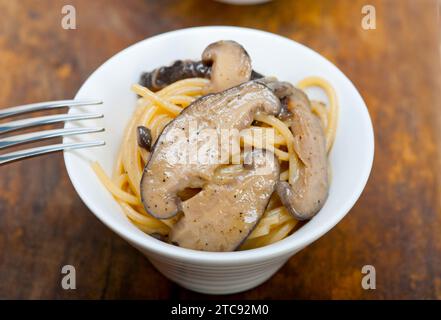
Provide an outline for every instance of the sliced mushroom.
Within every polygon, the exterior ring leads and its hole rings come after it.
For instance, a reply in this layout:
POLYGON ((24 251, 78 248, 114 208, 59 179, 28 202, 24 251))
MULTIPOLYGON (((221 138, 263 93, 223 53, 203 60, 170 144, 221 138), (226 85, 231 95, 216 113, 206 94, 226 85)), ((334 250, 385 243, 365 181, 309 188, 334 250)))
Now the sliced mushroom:
POLYGON ((139 83, 153 91, 157 91, 179 80, 196 77, 200 77, 210 79, 214 82, 207 92, 218 92, 240 84, 249 80, 253 80, 263 78, 263 75, 251 69, 251 61, 245 49, 239 44, 233 41, 221 41, 210 44, 205 50, 202 55, 202 61, 182 60, 178 60, 169 66, 163 66, 148 72, 143 72, 139 83), (214 72, 214 76, 212 77, 212 72, 214 72))
POLYGON ((171 242, 182 247, 198 250, 209 251, 233 251, 243 242, 254 228, 262 215, 274 190, 275 185, 279 178, 279 163, 272 152, 260 149, 256 149, 245 156, 245 161, 249 164, 226 174, 219 174, 215 180, 207 185, 197 195, 182 203, 182 207, 184 215, 173 227, 169 236, 171 242))
POLYGON ((263 77, 257 80, 257 81, 264 84, 272 90, 276 96, 280 99, 282 99, 292 94, 295 89, 295 88, 291 83, 284 81, 278 81, 276 77, 263 77))
POLYGON ((290 116, 290 113, 287 106, 288 98, 294 92, 295 88, 291 83, 284 81, 279 81, 274 77, 263 77, 256 80, 257 81, 264 84, 269 87, 280 100, 282 108, 280 113, 277 117, 284 119, 290 116))
POLYGON ((212 94, 201 97, 189 106, 169 124, 165 128, 155 144, 149 161, 144 170, 141 182, 141 197, 145 208, 151 215, 161 219, 166 219, 174 216, 181 210, 181 200, 177 194, 187 188, 200 188, 212 179, 214 171, 222 164, 219 160, 220 145, 222 130, 226 129, 239 131, 250 126, 257 112, 274 115, 280 112, 280 100, 265 85, 251 81, 217 94, 212 94), (207 132, 213 135, 206 136, 207 132))
POLYGON ((211 44, 206 48, 202 54, 202 61, 206 64, 212 64, 211 79, 211 83, 208 92, 219 92, 238 85, 250 80, 252 72, 251 60, 250 57, 246 51, 241 45, 234 41, 228 40, 224 41, 219 41, 211 44))
POLYGON ((179 80, 196 77, 210 78, 211 68, 209 65, 205 64, 201 61, 181 60, 177 60, 170 66, 163 66, 156 69, 150 72, 146 72, 141 75, 140 84, 148 88, 153 91, 157 91, 179 80))
POLYGON ((152 137, 151 130, 148 128, 144 126, 138 126, 137 129, 137 140, 139 147, 140 147, 150 152, 151 150, 152 141, 152 137))
POLYGON ((279 182, 275 188, 283 204, 294 217, 300 220, 306 220, 312 218, 322 207, 327 198, 329 185, 328 176, 328 163, 326 151, 326 138, 319 118, 312 113, 311 108, 311 103, 305 93, 288 82, 279 81, 275 78, 268 77, 258 80, 268 86, 281 101, 282 105, 281 112, 278 116, 289 124, 294 137, 294 148, 300 161, 300 167, 296 177, 292 185, 287 182, 279 182))
POLYGON ((283 204, 293 216, 300 220, 306 220, 312 218, 322 207, 327 198, 329 185, 328 176, 328 162, 326 150, 326 138, 319 118, 312 113, 310 102, 305 93, 299 89, 293 87, 292 93, 286 97, 287 109, 290 114, 287 119, 294 137, 294 148, 300 161, 300 165, 298 176, 291 186, 288 182, 279 182, 276 188, 278 194, 283 204))

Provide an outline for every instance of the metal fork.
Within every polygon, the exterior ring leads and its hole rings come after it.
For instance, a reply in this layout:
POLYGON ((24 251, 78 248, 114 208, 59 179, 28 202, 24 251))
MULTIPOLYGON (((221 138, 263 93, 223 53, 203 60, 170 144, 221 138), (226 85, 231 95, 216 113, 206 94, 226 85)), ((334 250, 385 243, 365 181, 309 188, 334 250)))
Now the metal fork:
MULTIPOLYGON (((26 143, 34 142, 52 138, 99 132, 105 131, 103 127, 92 127, 88 128, 80 127, 75 128, 67 128, 41 131, 0 138, 0 150, 26 143)), ((0 135, 21 129, 62 122, 102 118, 104 114, 96 113, 79 113, 77 114, 61 114, 37 117, 3 123, 0 123, 0 135)), ((94 141, 55 144, 12 152, 0 155, 0 166, 11 162, 58 151, 78 149, 101 146, 106 142, 99 140, 94 141)), ((37 103, 19 106, 0 110, 0 120, 19 115, 36 111, 57 109, 68 107, 67 108, 95 105, 100 105, 103 101, 91 100, 61 100, 59 101, 54 101, 37 103)))

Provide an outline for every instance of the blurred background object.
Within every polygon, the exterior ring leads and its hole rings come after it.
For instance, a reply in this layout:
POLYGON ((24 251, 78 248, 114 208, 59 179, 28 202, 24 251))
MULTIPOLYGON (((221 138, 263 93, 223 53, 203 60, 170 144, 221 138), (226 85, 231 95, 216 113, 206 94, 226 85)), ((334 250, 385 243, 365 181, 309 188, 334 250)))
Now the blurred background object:
MULTIPOLYGON (((181 28, 204 25, 232 25, 262 29, 293 39, 317 51, 334 63, 351 79, 364 98, 371 114, 376 136, 376 152, 372 174, 363 195, 347 217, 333 230, 293 258, 271 279, 256 289, 227 297, 243 299, 441 299, 441 82, 439 0, 278 0, 255 6, 235 6, 208 0, 94 0, 68 0, 76 10, 76 30, 66 30, 61 27, 62 8, 67 2, 60 0, 0 0, 0 107, 73 97, 81 84, 95 68, 117 52, 138 41, 160 33, 181 28), (372 265, 376 267, 377 285, 375 290, 364 290, 361 285, 363 265, 372 265), (367 4, 375 9, 376 29, 363 29, 362 21, 367 15, 361 11, 367 4)), ((172 298, 179 299, 207 297, 182 289, 159 274, 142 255, 97 221, 77 196, 67 176, 61 155, 53 155, 11 165, 0 171, 0 298, 94 298, 172 298), (61 267, 68 264, 76 266, 78 289, 70 291, 61 289, 61 267)))
POLYGON ((230 4, 241 5, 249 5, 265 3, 270 1, 272 0, 215 0, 217 1, 230 4))

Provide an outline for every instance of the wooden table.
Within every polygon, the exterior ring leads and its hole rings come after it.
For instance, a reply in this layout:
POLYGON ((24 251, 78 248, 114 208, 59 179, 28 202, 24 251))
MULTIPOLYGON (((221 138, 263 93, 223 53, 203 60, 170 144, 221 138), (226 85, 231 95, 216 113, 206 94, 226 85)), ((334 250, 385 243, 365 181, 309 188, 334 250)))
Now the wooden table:
MULTIPOLYGON (((441 89, 439 8, 437 1, 421 0, 274 1, 268 4, 245 7, 230 6, 207 0, 169 1, 115 0, 69 1, 77 10, 77 30, 61 29, 61 8, 67 1, 0 0, 0 107, 40 101, 71 98, 91 72, 115 53, 140 40, 169 30, 200 25, 237 25, 267 30, 296 40, 314 49, 336 64, 356 85, 368 105, 376 134, 376 153, 372 174, 363 195, 347 217, 326 235, 294 257, 269 281, 254 290, 225 297, 245 299, 374 299, 441 298, 441 89), (368 264, 376 267, 377 290, 363 290, 361 286, 361 267, 368 264), (366 4, 375 5, 377 18, 377 30, 363 30, 361 7, 366 4)), ((84 298, 88 299, 113 298, 208 298, 179 287, 166 279, 138 252, 99 222, 80 200, 68 178, 60 153, 0 168, 0 298, 84 298), (67 264, 75 265, 77 274, 77 290, 67 291, 61 288, 61 267, 67 264)))

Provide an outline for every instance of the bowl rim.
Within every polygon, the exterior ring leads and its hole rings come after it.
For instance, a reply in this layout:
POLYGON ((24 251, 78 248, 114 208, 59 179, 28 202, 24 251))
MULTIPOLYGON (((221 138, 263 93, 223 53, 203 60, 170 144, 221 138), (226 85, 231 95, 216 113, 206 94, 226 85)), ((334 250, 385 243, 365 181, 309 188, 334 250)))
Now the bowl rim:
POLYGON ((286 42, 293 42, 302 47, 310 54, 317 56, 331 64, 336 73, 347 79, 363 104, 360 109, 367 132, 367 142, 365 148, 369 157, 360 173, 356 187, 352 191, 351 196, 347 198, 338 211, 329 217, 328 222, 321 225, 306 235, 294 238, 290 236, 264 247, 242 251, 226 252, 210 252, 200 251, 178 247, 161 241, 149 236, 125 231, 123 226, 106 218, 106 213, 79 188, 81 182, 74 173, 73 165, 74 159, 69 152, 64 152, 64 161, 68 175, 77 193, 92 213, 103 223, 113 231, 136 247, 157 255, 168 258, 208 265, 237 265, 245 263, 252 263, 292 254, 302 249, 322 236, 334 227, 338 222, 344 218, 359 198, 368 180, 372 167, 374 156, 374 133, 371 119, 365 102, 351 80, 337 67, 327 59, 315 51, 304 45, 286 37, 261 30, 249 28, 230 26, 203 26, 180 29, 159 34, 137 42, 120 51, 108 59, 89 75, 75 95, 75 99, 89 79, 117 57, 126 53, 126 51, 133 50, 138 46, 147 41, 173 37, 181 33, 200 31, 220 31, 224 30, 235 31, 243 31, 277 38, 286 42))

